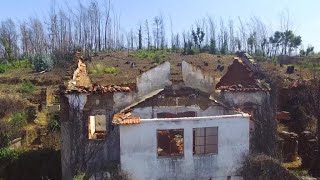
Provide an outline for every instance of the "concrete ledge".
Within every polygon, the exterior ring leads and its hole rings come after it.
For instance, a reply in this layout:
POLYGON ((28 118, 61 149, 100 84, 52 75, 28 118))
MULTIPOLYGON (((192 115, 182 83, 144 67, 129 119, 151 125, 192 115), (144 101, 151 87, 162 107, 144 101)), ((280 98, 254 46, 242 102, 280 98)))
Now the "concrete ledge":
POLYGON ((145 119, 141 119, 141 123, 146 122, 164 121, 186 121, 203 120, 219 120, 223 119, 238 118, 244 118, 246 120, 250 120, 247 118, 250 118, 250 115, 246 113, 241 113, 243 114, 227 115, 212 116, 196 117, 190 117, 172 118, 163 118, 145 119))

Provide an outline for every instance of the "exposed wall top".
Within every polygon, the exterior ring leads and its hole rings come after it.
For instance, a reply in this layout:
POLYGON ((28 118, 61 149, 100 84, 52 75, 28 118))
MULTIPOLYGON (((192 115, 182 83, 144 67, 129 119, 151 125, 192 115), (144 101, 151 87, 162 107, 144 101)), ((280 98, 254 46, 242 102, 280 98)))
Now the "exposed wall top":
POLYGON ((68 88, 63 91, 67 94, 76 93, 105 93, 122 92, 131 92, 131 89, 129 87, 113 85, 107 86, 103 86, 96 84, 91 85, 93 86, 87 87, 81 86, 77 86, 73 88, 68 88))
POLYGON ((74 93, 93 93, 98 92, 96 93, 119 92, 129 92, 132 90, 128 87, 124 87, 115 85, 103 86, 96 84, 92 84, 87 72, 86 64, 84 63, 84 59, 79 51, 78 50, 75 54, 75 58, 77 62, 77 69, 74 71, 72 79, 69 81, 67 87, 62 87, 62 91, 67 94, 74 93))
POLYGON ((254 63, 245 57, 239 58, 241 57, 235 57, 233 63, 228 67, 228 71, 227 72, 216 85, 216 89, 224 91, 244 91, 246 92, 251 91, 249 92, 256 91, 270 91, 269 85, 267 83, 263 83, 258 79, 256 75, 259 70, 258 67, 256 67, 254 63))
POLYGON ((183 81, 182 77, 181 66, 182 61, 186 61, 194 66, 199 68, 205 72, 212 75, 214 77, 221 77, 226 71, 226 67, 233 61, 232 56, 228 55, 224 56, 214 55, 202 53, 201 54, 181 56, 181 54, 177 53, 173 53, 164 58, 157 63, 154 59, 144 58, 138 58, 130 55, 131 53, 134 54, 136 52, 130 52, 129 55, 125 52, 121 53, 118 53, 102 56, 93 57, 92 62, 88 63, 88 67, 93 66, 96 64, 100 64, 106 67, 114 67, 117 69, 117 73, 107 74, 89 74, 92 81, 98 84, 106 86, 114 84, 119 85, 127 85, 127 83, 132 90, 134 88, 129 85, 134 86, 137 82, 136 76, 137 77, 150 70, 166 62, 166 61, 170 63, 170 81, 175 82, 179 82, 183 81), (217 70, 217 65, 224 66, 224 70, 217 70))

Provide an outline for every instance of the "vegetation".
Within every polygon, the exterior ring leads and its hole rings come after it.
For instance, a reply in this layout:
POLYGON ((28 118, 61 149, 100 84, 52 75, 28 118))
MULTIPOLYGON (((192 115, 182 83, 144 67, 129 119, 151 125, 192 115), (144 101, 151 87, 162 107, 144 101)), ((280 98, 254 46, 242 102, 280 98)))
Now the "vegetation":
POLYGON ((287 179, 294 180, 298 180, 299 178, 285 169, 285 168, 281 166, 280 162, 268 156, 264 155, 254 155, 247 157, 242 168, 242 169, 239 170, 244 179, 249 180, 264 179, 268 179, 287 180, 287 179))
POLYGON ((31 61, 35 71, 39 72, 51 69, 53 67, 54 63, 52 57, 52 55, 48 54, 36 54, 31 57, 31 61))
POLYGON ((119 70, 115 67, 106 67, 102 64, 96 64, 94 65, 89 67, 89 73, 92 74, 116 74, 118 71, 119 70))
POLYGON ((25 112, 19 112, 12 114, 12 118, 11 116, 9 123, 10 121, 10 125, 16 128, 21 128, 25 125, 27 124, 27 116, 25 112))
POLYGON ((49 149, 44 149, 32 151, 16 150, 11 150, 6 148, 0 150, 0 177, 6 179, 61 179, 61 162, 60 151, 49 149))
POLYGON ((168 52, 163 50, 158 50, 155 49, 151 50, 143 50, 132 52, 129 54, 129 57, 132 57, 144 59, 149 59, 158 60, 166 58, 168 56, 168 52))
POLYGON ((47 118, 49 118, 48 127, 52 132, 55 132, 60 130, 61 125, 60 118, 59 114, 54 114, 52 115, 51 115, 47 118))
POLYGON ((0 164, 3 164, 9 161, 15 160, 18 159, 19 155, 25 151, 21 150, 17 150, 6 148, 0 148, 0 164))
POLYGON ((35 92, 36 88, 36 86, 29 81, 24 81, 21 85, 20 91, 23 93, 29 94, 33 94, 35 92))
MULTIPOLYGON (((83 49, 86 57, 91 56, 99 52, 104 51, 109 53, 113 51, 154 49, 159 50, 169 49, 174 52, 181 52, 186 55, 193 54, 200 52, 207 52, 213 54, 232 54, 238 51, 246 51, 255 55, 273 58, 277 55, 292 55, 294 51, 299 48, 302 43, 302 37, 293 32, 294 27, 289 27, 289 16, 285 17, 281 17, 281 23, 286 24, 282 31, 276 31, 272 32, 266 24, 262 20, 257 17, 252 17, 246 21, 239 18, 237 20, 231 19, 224 20, 222 17, 219 22, 213 17, 209 16, 196 21, 191 27, 184 30, 183 33, 174 32, 172 19, 170 22, 171 35, 168 36, 166 32, 169 28, 165 17, 161 14, 155 16, 150 19, 145 19, 143 24, 139 24, 137 29, 124 29, 120 26, 121 22, 117 13, 109 11, 112 5, 110 0, 103 5, 99 2, 93 0, 88 2, 78 2, 78 11, 53 4, 50 9, 49 18, 42 21, 37 17, 33 17, 26 21, 21 21, 19 24, 10 19, 5 20, 0 23, 0 60, 4 63, 11 63, 20 58, 25 57, 32 57, 31 61, 36 72, 38 72, 51 69, 53 65, 62 65, 66 62, 71 62, 70 53, 75 47, 83 49), (52 55, 47 55, 46 52, 52 52, 52 55), (111 16, 116 18, 111 20, 111 16)), ((311 45, 305 50, 301 50, 300 54, 308 56, 313 53, 314 49, 311 45)), ((157 56, 153 54, 144 53, 139 53, 138 57, 155 59, 157 56)), ((5 71, 5 68, 0 66, 0 73, 5 71)))
POLYGON ((9 63, 4 63, 0 64, 0 74, 15 69, 20 69, 31 68, 32 65, 31 64, 29 60, 15 60, 17 61, 13 61, 9 63))

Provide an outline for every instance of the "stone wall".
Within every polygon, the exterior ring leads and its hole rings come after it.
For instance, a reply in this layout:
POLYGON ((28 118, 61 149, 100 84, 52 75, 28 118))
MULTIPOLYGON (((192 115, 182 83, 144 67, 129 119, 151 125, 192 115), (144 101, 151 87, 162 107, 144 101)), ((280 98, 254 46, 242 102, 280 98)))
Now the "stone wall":
POLYGON ((182 72, 183 80, 186 86, 190 87, 194 89, 197 89, 210 94, 214 92, 215 86, 215 84, 214 77, 213 77, 209 74, 207 74, 200 69, 184 61, 182 63, 182 72))
POLYGON ((147 71, 138 76, 136 81, 137 83, 137 92, 139 97, 140 97, 153 91, 164 88, 166 86, 171 85, 170 76, 170 64, 169 62, 165 62, 165 63, 159 65, 154 68, 147 71))
POLYGON ((62 175, 63 179, 72 179, 74 175, 84 172, 88 174, 103 170, 108 163, 109 162, 119 162, 120 160, 119 128, 111 124, 113 113, 114 113, 113 108, 114 103, 112 94, 71 94, 63 97, 61 102, 62 108, 61 143, 62 175), (103 139, 88 139, 88 122, 89 116, 98 111, 101 112, 105 112, 107 120, 108 131, 106 137, 103 139))

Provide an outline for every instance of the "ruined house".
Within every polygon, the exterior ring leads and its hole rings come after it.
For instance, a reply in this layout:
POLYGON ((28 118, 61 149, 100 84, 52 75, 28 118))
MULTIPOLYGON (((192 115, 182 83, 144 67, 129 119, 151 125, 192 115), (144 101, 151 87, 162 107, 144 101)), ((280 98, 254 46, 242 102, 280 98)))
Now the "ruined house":
MULTIPOLYGON (((214 77, 202 68, 194 66, 192 62, 181 61, 181 63, 173 64, 167 61, 151 68, 134 77, 134 83, 130 83, 130 87, 121 86, 122 82, 112 82, 120 85, 99 85, 91 82, 87 74, 85 64, 79 59, 78 67, 67 87, 62 87, 61 105, 62 117, 61 133, 62 143, 62 179, 72 179, 76 174, 84 172, 98 179, 97 173, 103 171, 111 164, 119 164, 122 170, 131 175, 132 179, 238 179, 238 170, 245 155, 249 153, 249 123, 252 116, 256 118, 254 112, 258 111, 264 97, 267 97, 268 88, 264 87, 251 75, 255 72, 253 63, 242 57, 236 57, 223 78, 216 84, 218 77, 214 77), (240 70, 241 74, 231 74, 240 70)), ((127 71, 135 71, 133 67, 127 71)))

